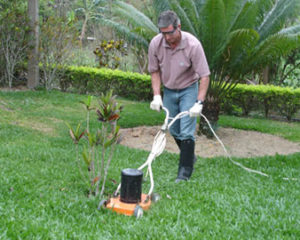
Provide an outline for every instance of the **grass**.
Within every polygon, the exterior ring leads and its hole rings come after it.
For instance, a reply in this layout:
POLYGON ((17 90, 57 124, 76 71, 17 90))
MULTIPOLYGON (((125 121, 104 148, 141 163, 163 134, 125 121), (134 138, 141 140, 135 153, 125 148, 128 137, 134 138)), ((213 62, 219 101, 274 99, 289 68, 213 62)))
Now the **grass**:
POLYGON ((275 121, 258 118, 253 118, 228 116, 222 115, 219 121, 220 126, 227 127, 231 127, 240 129, 257 131, 271 134, 279 136, 291 141, 298 142, 300 141, 300 126, 299 122, 292 122, 294 123, 275 121))
MULTIPOLYGON (((74 148, 69 137, 65 121, 74 125, 81 120, 84 124, 84 109, 78 102, 86 96, 57 92, 35 91, 37 92, 0 92, 0 239, 300 239, 300 194, 299 181, 283 181, 281 177, 289 177, 300 178, 300 153, 286 156, 277 155, 272 157, 248 158, 234 159, 247 166, 271 174, 270 178, 250 174, 232 164, 226 159, 221 157, 209 159, 199 158, 192 179, 185 183, 175 184, 178 155, 164 152, 153 164, 155 183, 155 191, 162 195, 162 200, 152 206, 150 211, 146 212, 141 219, 119 215, 109 211, 96 211, 100 199, 86 197, 86 187, 80 179, 80 175, 76 166, 74 148)), ((300 123, 277 122, 269 120, 221 116, 219 125, 258 131, 279 135, 296 142, 300 142, 300 123)), ((149 109, 149 103, 137 102, 120 99, 125 108, 119 123, 123 127, 131 127, 141 125, 162 125, 163 114, 157 114, 149 109)), ((117 188, 113 180, 119 182, 121 170, 128 167, 138 167, 147 157, 149 152, 118 146, 109 173, 106 194, 111 193, 117 188)), ((150 183, 144 182, 142 187, 147 190, 150 183)), ((93 120, 92 127, 96 127, 97 122, 93 120)))

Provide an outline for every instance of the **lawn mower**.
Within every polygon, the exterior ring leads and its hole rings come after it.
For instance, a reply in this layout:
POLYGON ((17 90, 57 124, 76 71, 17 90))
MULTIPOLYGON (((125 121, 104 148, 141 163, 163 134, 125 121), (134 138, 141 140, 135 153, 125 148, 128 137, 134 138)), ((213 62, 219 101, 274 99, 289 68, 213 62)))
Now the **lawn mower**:
MULTIPOLYGON (((153 174, 151 164, 164 150, 166 145, 166 134, 175 121, 181 118, 189 115, 189 111, 184 111, 178 114, 173 118, 169 117, 169 113, 168 108, 162 107, 166 115, 163 125, 156 135, 154 139, 151 151, 145 163, 141 165, 138 169, 130 169, 130 168, 122 170, 121 177, 121 181, 113 195, 113 197, 108 200, 101 200, 98 206, 98 209, 107 208, 118 213, 130 216, 133 215, 138 218, 142 216, 144 210, 148 210, 151 204, 156 202, 160 199, 160 195, 156 193, 153 193, 154 183, 153 174), (150 181, 150 189, 147 194, 141 193, 141 188, 143 176, 143 170, 146 166, 147 168, 146 178, 149 173, 150 181)), ((210 124, 207 118, 201 113, 200 115, 204 118, 213 134, 224 150, 227 156, 231 162, 247 171, 268 177, 268 175, 262 172, 248 168, 233 160, 222 142, 216 134, 210 124)))
POLYGON ((107 208, 118 213, 130 216, 134 215, 134 216, 138 218, 142 216, 144 210, 148 210, 151 204, 156 202, 160 199, 160 195, 156 193, 153 193, 154 186, 154 182, 152 168, 151 163, 164 151, 166 144, 166 134, 168 130, 173 125, 175 121, 185 116, 189 115, 189 111, 185 111, 177 114, 174 118, 170 118, 168 109, 164 107, 161 108, 165 111, 166 116, 163 124, 161 128, 156 135, 154 139, 151 151, 146 161, 137 169, 130 169, 130 168, 122 170, 121 175, 121 182, 118 186, 116 191, 114 192, 113 197, 108 200, 101 200, 98 206, 98 209, 107 208), (149 174, 150 182, 150 188, 148 194, 141 193, 141 187, 143 175, 143 170, 146 166, 147 168, 146 178, 149 174))

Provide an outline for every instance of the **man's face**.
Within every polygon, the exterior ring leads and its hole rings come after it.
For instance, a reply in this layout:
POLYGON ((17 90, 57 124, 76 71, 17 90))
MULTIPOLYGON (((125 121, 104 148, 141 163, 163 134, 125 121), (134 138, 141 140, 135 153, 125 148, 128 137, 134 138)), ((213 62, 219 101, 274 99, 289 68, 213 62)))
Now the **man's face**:
POLYGON ((174 28, 173 25, 169 25, 168 27, 164 28, 160 28, 160 31, 163 35, 167 43, 171 45, 174 44, 178 43, 180 40, 180 25, 177 26, 177 28, 174 28))

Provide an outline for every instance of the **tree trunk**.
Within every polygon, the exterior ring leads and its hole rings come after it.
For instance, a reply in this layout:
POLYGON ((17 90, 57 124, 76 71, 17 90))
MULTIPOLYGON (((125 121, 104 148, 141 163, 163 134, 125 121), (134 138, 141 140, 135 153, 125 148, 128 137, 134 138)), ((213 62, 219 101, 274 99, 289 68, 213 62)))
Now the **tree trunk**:
MULTIPOLYGON (((206 100, 202 113, 208 120, 214 131, 217 129, 217 125, 219 118, 220 107, 220 103, 218 100, 210 99, 211 100, 206 100)), ((214 136, 209 126, 206 121, 202 116, 200 119, 200 122, 198 130, 198 135, 204 134, 205 136, 209 138, 213 138, 214 136)))
POLYGON ((28 0, 28 12, 30 28, 31 28, 30 47, 28 59, 28 74, 27 87, 31 89, 32 89, 38 86, 39 82, 39 56, 38 58, 39 52, 39 13, 38 0, 28 0))
POLYGON ((85 38, 85 36, 87 25, 88 20, 89 16, 86 14, 85 13, 85 17, 82 27, 80 37, 80 46, 83 47, 83 43, 85 38))
POLYGON ((268 84, 269 82, 269 67, 268 66, 264 68, 262 74, 262 80, 264 85, 268 84))

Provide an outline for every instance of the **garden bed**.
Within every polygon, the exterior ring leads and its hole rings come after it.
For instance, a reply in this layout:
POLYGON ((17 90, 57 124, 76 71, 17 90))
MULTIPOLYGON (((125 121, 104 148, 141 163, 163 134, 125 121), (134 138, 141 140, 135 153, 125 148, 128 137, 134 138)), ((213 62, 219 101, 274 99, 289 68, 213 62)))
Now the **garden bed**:
MULTIPOLYGON (((280 137, 269 134, 262 133, 254 131, 250 131, 228 128, 218 128, 217 134, 231 155, 235 157, 256 157, 269 155, 270 156, 278 154, 285 155, 291 154, 296 152, 300 152, 300 144, 289 141, 280 137)), ((134 128, 122 129, 121 131, 122 137, 121 144, 133 148, 143 149, 149 151, 151 150, 154 137, 159 130, 160 126, 153 127, 143 126, 134 128)), ((208 139, 204 136, 196 136, 196 154, 201 157, 210 158, 220 156, 226 156, 226 154, 221 146, 216 139, 208 139)), ((179 153, 178 147, 168 132, 167 137, 166 151, 174 153, 179 153)))

